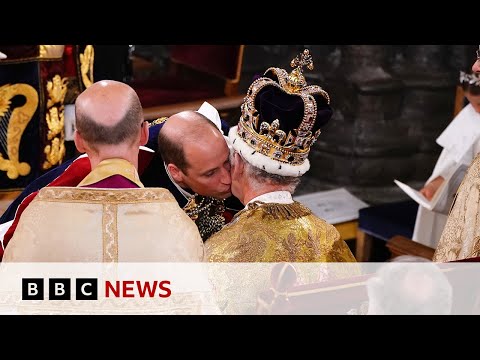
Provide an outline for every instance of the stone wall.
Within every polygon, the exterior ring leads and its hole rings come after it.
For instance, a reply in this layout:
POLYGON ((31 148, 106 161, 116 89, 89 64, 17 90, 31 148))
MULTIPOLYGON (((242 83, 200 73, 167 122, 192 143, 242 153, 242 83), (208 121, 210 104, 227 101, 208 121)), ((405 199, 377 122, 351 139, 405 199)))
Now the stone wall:
POLYGON ((309 48, 313 57, 315 68, 312 72, 305 71, 308 83, 321 85, 331 95, 334 114, 332 121, 325 127, 311 154, 312 167, 308 175, 312 179, 337 187, 342 186, 375 187, 392 185, 394 177, 406 182, 424 181, 430 176, 441 149, 434 141, 452 119, 457 81, 459 70, 469 70, 475 58, 475 45, 266 45, 246 45, 242 77, 242 91, 246 90, 254 75, 260 74, 270 66, 288 69, 290 60, 305 48, 309 48))

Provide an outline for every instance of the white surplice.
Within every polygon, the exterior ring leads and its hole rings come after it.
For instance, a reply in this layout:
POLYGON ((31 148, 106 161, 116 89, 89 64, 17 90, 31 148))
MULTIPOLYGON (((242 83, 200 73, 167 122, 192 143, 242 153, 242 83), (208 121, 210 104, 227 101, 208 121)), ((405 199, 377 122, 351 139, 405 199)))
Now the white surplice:
MULTIPOLYGON (((462 110, 452 121, 437 139, 437 143, 443 148, 432 174, 425 184, 440 176, 447 180, 460 164, 469 165, 480 150, 480 114, 475 111, 471 104, 467 104, 462 110)), ((438 213, 419 206, 413 236, 413 240, 430 247, 436 248, 447 219, 447 214, 438 213)))

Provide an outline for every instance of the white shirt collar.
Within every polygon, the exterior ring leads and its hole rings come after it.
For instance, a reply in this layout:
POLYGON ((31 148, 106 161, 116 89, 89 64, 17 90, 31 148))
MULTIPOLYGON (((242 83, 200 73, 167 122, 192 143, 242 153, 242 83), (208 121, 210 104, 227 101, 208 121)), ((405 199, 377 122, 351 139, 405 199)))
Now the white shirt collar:
POLYGON ((194 195, 190 193, 184 189, 179 186, 174 180, 171 175, 166 164, 164 162, 164 165, 166 172, 168 176, 171 181, 184 197, 188 200, 194 196, 194 195))
POLYGON ((273 191, 275 192, 271 192, 260 195, 256 197, 251 200, 246 204, 246 209, 248 205, 249 204, 255 201, 260 201, 266 203, 290 204, 294 202, 291 193, 287 191, 273 191))

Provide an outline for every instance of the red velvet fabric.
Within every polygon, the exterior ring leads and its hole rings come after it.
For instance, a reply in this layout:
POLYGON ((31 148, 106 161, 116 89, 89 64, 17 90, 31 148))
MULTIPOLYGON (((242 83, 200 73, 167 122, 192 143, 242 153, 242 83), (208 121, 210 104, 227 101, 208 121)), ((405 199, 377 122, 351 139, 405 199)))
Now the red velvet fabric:
POLYGON ((170 49, 171 59, 176 62, 197 70, 227 79, 232 79, 236 77, 237 60, 240 49, 240 45, 172 45, 170 49))
POLYGON ((90 185, 83 186, 81 187, 92 188, 103 188, 107 189, 110 188, 117 189, 121 189, 138 188, 137 184, 136 184, 122 176, 123 175, 112 175, 112 176, 90 185))
POLYGON ((77 69, 76 65, 74 47, 76 45, 65 45, 64 53, 63 57, 64 67, 64 76, 69 77, 75 77, 77 73, 77 69))
POLYGON ((158 106, 183 102, 193 101, 202 99, 203 100, 214 97, 218 97, 223 95, 223 84, 212 81, 198 81, 198 79, 181 79, 170 76, 165 76, 167 77, 150 79, 143 81, 132 81, 130 84, 136 91, 143 107, 147 107, 158 106))
POLYGON ((170 49, 170 56, 173 63, 180 64, 177 74, 160 77, 129 82, 131 86, 136 90, 143 107, 151 107, 212 98, 224 96, 225 79, 234 79, 236 75, 238 57, 240 49, 240 45, 172 45, 170 49))
POLYGON ((143 174, 143 173, 154 157, 156 153, 148 151, 140 150, 138 160, 138 171, 139 175, 143 174))

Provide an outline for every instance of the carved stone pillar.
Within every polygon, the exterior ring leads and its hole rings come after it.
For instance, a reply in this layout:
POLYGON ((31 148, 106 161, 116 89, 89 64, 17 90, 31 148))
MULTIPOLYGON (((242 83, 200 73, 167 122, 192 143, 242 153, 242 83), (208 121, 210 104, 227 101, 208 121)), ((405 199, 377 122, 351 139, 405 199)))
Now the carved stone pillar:
POLYGON ((340 184, 372 185, 384 182, 387 177, 395 177, 411 168, 410 156, 412 145, 406 140, 408 129, 404 123, 394 120, 400 115, 403 84, 389 74, 386 68, 391 49, 385 46, 367 45, 347 45, 339 47, 341 54, 341 60, 337 68, 326 79, 325 88, 330 92, 335 113, 332 120, 322 133, 311 154, 312 166, 310 175, 340 184), (384 161, 387 156, 396 156, 397 164, 389 164, 384 161))
POLYGON ((453 71, 448 67, 449 51, 448 45, 408 45, 403 50, 403 61, 392 64, 393 73, 405 84, 402 112, 398 120, 408 124, 409 137, 415 145, 414 152, 411 154, 415 171, 410 174, 404 174, 403 179, 408 180, 427 180, 431 173, 441 150, 440 146, 436 144, 435 140, 447 126, 453 116, 455 93, 455 87, 458 77, 458 71, 453 71))

